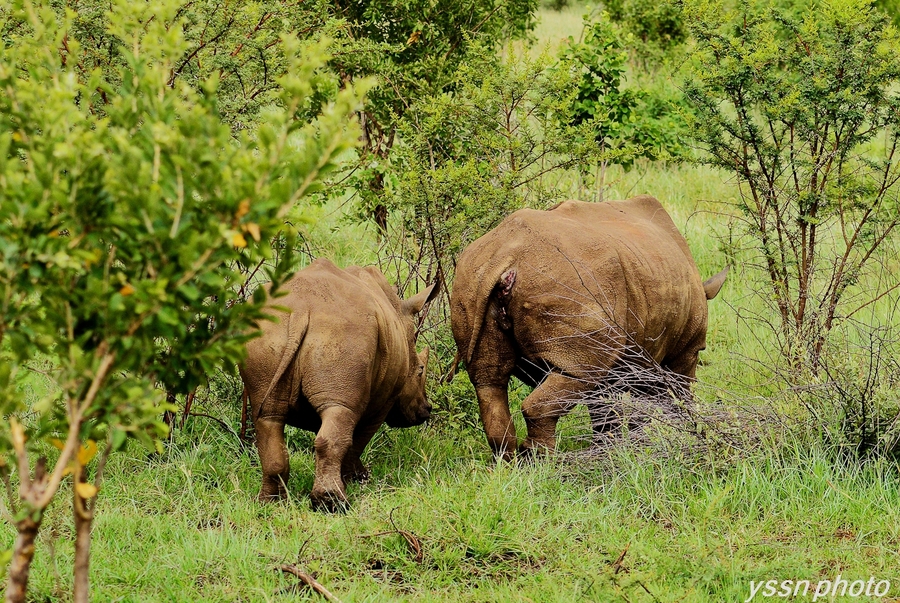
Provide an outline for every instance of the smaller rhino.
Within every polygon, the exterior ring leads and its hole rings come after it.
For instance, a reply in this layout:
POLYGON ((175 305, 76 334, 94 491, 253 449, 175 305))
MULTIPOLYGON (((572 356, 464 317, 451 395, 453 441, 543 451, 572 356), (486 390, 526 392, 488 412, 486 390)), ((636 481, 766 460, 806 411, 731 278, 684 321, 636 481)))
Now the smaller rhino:
POLYGON ((365 447, 383 422, 393 427, 408 427, 421 424, 430 417, 431 407, 425 396, 425 372, 429 350, 416 354, 414 316, 439 293, 438 282, 403 302, 378 268, 350 266, 344 271, 326 259, 318 259, 287 281, 280 289, 288 294, 269 300, 266 311, 279 320, 261 322, 261 335, 247 343, 247 357, 239 369, 249 396, 263 475, 259 498, 262 502, 284 497, 289 473, 289 459, 284 437, 285 424, 315 432, 315 477, 311 497, 313 509, 334 511, 347 506, 345 481, 366 479, 369 475, 360 458, 365 447))

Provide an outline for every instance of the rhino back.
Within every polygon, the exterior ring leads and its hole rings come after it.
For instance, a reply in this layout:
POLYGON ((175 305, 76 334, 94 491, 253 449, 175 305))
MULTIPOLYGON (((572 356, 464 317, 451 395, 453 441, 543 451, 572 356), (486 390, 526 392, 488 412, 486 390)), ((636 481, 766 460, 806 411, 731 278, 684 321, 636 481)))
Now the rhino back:
POLYGON ((399 317, 384 292, 349 271, 339 269, 327 260, 317 260, 285 284, 287 295, 273 300, 271 305, 288 307, 291 316, 280 315, 280 323, 271 323, 260 339, 268 339, 269 355, 275 354, 288 343, 287 328, 294 316, 307 315, 308 327, 294 358, 283 375, 272 374, 272 378, 288 380, 292 387, 279 389, 292 392, 281 400, 266 400, 264 414, 286 415, 291 423, 299 427, 316 429, 316 425, 297 424, 307 420, 318 401, 348 405, 364 417, 386 414, 392 393, 406 364, 406 346, 399 317))
POLYGON ((472 295, 468 303, 459 302, 459 314, 474 322, 487 319, 485 312, 478 316, 477 301, 494 289, 492 267, 503 266, 503 275, 515 270, 515 282, 508 303, 515 337, 524 355, 561 367, 591 366, 597 359, 591 356, 604 351, 583 345, 585 335, 607 342, 619 328, 658 360, 706 327, 706 305, 699 274, 683 237, 658 201, 646 195, 624 201, 600 203, 565 202, 549 211, 524 209, 514 213, 474 244, 461 257, 456 272, 470 275, 459 296, 472 295), (573 346, 575 336, 582 343, 573 346))

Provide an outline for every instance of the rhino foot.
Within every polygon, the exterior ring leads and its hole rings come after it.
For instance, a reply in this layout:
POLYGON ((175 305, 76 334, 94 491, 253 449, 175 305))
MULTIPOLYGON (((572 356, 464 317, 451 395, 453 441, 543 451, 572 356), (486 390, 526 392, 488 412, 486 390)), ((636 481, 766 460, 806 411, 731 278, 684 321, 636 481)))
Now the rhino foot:
POLYGON ((258 498, 259 502, 267 503, 272 502, 277 502, 287 497, 287 490, 280 483, 276 486, 272 486, 268 484, 264 484, 260 491, 258 498))
POLYGON ((534 442, 527 438, 518 448, 517 460, 521 463, 529 463, 534 461, 539 458, 547 457, 553 452, 553 448, 551 448, 546 445, 534 442))
POLYGON ((349 510, 349 502, 345 494, 340 491, 324 491, 318 492, 314 490, 310 496, 312 509, 315 511, 333 513, 343 513, 349 510))
POLYGON ((345 483, 355 482, 360 483, 367 483, 370 478, 370 471, 360 462, 346 468, 342 472, 342 478, 345 483))
POLYGON ((274 494, 265 494, 261 492, 256 499, 261 503, 273 503, 278 502, 284 499, 284 495, 274 494))

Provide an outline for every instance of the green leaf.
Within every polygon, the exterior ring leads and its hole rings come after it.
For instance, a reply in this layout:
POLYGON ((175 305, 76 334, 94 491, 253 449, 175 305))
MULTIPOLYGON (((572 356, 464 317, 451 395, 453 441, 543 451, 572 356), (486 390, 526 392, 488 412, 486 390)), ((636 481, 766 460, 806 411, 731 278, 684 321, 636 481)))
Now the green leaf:
POLYGON ((113 451, 118 451, 122 447, 125 442, 127 438, 128 433, 126 430, 119 428, 113 428, 111 434, 111 447, 113 451))

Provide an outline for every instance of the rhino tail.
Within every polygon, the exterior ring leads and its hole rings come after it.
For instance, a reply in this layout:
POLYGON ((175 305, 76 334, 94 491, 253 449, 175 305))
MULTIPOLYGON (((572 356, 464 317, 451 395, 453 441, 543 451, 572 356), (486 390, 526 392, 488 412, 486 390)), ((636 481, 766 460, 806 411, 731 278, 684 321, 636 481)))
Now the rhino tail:
POLYGON ((486 269, 478 283, 475 311, 473 315, 474 323, 471 337, 465 359, 467 364, 471 361, 484 324, 487 319, 487 312, 491 297, 496 289, 502 299, 508 300, 516 280, 515 257, 508 256, 501 262, 486 269))
POLYGON ((287 329, 288 333, 286 345, 285 344, 279 364, 267 389, 265 394, 259 404, 259 408, 262 408, 264 404, 295 358, 298 351, 305 337, 308 328, 309 320, 309 316, 308 312, 299 313, 295 312, 288 315, 287 322, 288 320, 287 329))

